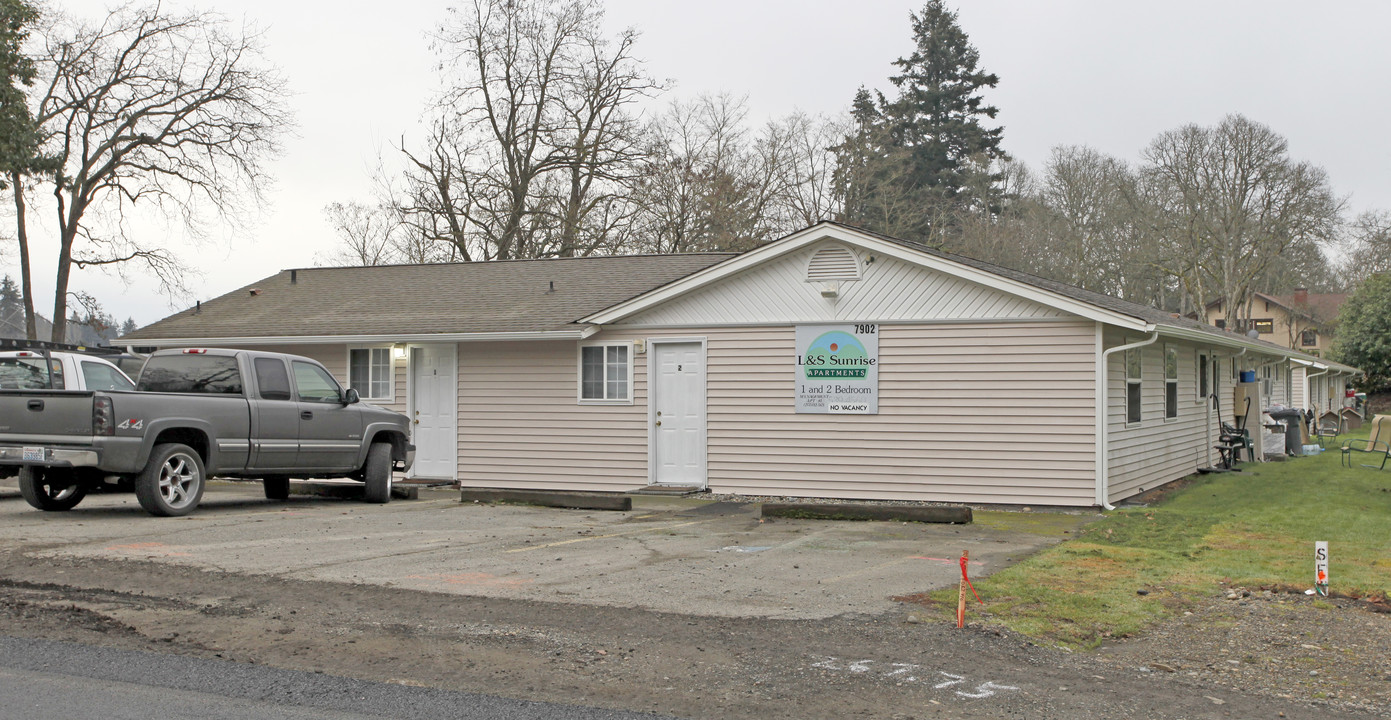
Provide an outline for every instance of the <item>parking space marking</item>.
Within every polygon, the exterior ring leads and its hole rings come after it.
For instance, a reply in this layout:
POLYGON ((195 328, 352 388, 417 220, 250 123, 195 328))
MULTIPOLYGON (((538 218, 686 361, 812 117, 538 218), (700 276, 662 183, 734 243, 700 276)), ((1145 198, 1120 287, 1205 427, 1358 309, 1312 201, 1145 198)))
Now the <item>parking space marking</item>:
POLYGON ((584 537, 544 544, 506 550, 507 553, 517 553, 549 548, 588 541, 602 539, 654 532, 710 522, 713 520, 701 520, 657 527, 637 529, 629 531, 602 535, 584 537))

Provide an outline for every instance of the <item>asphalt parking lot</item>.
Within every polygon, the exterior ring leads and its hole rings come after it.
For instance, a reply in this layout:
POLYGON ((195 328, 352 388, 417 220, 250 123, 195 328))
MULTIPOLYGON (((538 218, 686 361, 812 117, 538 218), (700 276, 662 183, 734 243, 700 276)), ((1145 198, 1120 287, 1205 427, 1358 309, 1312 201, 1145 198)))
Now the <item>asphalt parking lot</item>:
POLYGON ((0 542, 35 556, 137 560, 294 579, 368 584, 455 594, 635 608, 707 616, 807 619, 886 611, 896 604, 891 598, 957 584, 961 551, 970 551, 972 576, 982 577, 1064 537, 1090 515, 976 512, 977 522, 967 525, 779 519, 761 519, 756 503, 713 502, 707 498, 636 497, 631 512, 611 512, 461 503, 457 489, 421 489, 418 499, 373 506, 351 500, 296 496, 285 502, 264 500, 258 483, 212 482, 195 514, 181 518, 151 518, 129 494, 92 495, 71 512, 47 513, 29 508, 11 483, 0 485, 0 542))

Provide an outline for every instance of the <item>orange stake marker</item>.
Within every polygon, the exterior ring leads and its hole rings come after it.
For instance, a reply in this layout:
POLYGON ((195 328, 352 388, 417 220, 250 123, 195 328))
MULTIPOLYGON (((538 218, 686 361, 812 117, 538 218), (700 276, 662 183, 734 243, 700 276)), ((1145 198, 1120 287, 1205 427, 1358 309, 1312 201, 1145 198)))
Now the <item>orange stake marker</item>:
POLYGON ((961 558, 962 578, 959 584, 957 616, 957 628, 964 628, 965 607, 967 583, 966 568, 968 560, 968 551, 964 551, 961 558))
POLYGON ((969 588, 978 601, 983 604, 983 601, 975 590, 969 579, 967 572, 968 560, 968 551, 963 551, 960 561, 962 576, 959 586, 959 592, 957 614, 957 628, 964 628, 964 623, 966 599, 966 590, 969 588))

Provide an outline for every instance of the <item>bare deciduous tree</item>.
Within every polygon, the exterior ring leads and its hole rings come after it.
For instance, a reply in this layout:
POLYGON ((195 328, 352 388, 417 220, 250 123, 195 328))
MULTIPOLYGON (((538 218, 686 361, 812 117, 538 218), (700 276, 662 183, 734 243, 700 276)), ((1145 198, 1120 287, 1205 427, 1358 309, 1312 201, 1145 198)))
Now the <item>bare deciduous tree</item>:
POLYGON ((1360 213, 1351 223, 1343 246, 1343 258, 1338 270, 1341 281, 1350 288, 1360 284, 1373 274, 1391 272, 1391 212, 1377 210, 1360 213))
MULTIPOLYGON (((291 118, 283 103, 284 81, 263 63, 259 34, 233 28, 216 13, 171 14, 156 5, 119 7, 98 24, 60 21, 46 35, 44 47, 37 57, 42 88, 35 115, 46 136, 46 147, 61 163, 53 187, 59 236, 54 319, 67 317, 68 288, 73 267, 103 266, 118 269, 125 263, 138 260, 157 276, 167 290, 179 287, 185 269, 172 253, 135 236, 127 227, 126 214, 144 207, 157 208, 196 234, 205 207, 232 221, 246 199, 259 200, 261 187, 267 178, 263 163, 278 151, 278 139, 290 126, 291 118)), ((55 322, 54 340, 63 341, 62 322, 55 322)))
POLYGON ((1191 125, 1160 135, 1143 153, 1146 165, 1141 169, 1151 194, 1154 227, 1165 244, 1161 265, 1177 280, 1188 311, 1197 312, 1205 321, 1208 302, 1221 299, 1232 312, 1247 313, 1248 301, 1258 281, 1282 253, 1299 244, 1319 246, 1332 242, 1343 204, 1333 195, 1325 171, 1309 163, 1291 160, 1285 139, 1264 125, 1233 114, 1214 127, 1191 125))
POLYGON ((641 152, 631 105, 659 89, 631 54, 637 35, 630 29, 611 41, 602 31, 603 9, 597 0, 471 0, 440 28, 435 39, 451 76, 427 154, 409 154, 413 206, 437 236, 448 237, 463 258, 480 260, 579 255, 605 250, 631 212, 624 204, 641 152))
POLYGON ((675 102, 650 125, 651 154, 635 197, 642 209, 639 238, 642 250, 662 253, 713 250, 744 250, 762 241, 778 226, 769 212, 781 190, 784 145, 775 134, 752 138, 745 125, 747 109, 744 99, 722 95, 701 97, 691 102, 675 102))
POLYGON ((393 236, 398 224, 391 209, 359 202, 332 203, 324 208, 325 217, 342 243, 333 251, 317 259, 323 264, 334 266, 373 266, 393 264, 400 260, 393 236))

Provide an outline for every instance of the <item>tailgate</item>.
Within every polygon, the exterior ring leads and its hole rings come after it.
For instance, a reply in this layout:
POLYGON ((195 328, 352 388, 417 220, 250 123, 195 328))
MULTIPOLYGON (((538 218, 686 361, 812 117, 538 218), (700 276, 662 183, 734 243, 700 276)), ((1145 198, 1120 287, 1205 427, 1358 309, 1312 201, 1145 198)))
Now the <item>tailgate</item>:
POLYGON ((0 391, 0 443, 50 443, 73 442, 78 435, 87 440, 92 434, 94 392, 88 391, 28 390, 18 391, 0 391))

